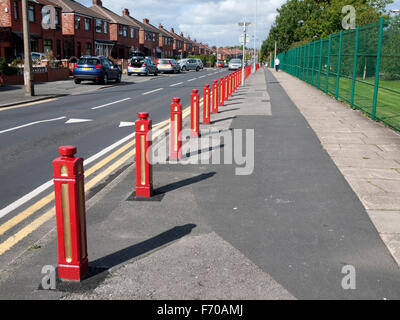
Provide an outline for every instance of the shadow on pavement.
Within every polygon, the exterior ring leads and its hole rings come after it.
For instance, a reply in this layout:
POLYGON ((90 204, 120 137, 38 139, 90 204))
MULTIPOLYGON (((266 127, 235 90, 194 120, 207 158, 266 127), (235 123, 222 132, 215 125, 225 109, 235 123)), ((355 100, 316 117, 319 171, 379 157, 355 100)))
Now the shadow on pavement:
MULTIPOLYGON (((154 237, 123 249, 99 259, 89 262, 89 269, 84 279, 80 282, 63 282, 59 280, 57 282, 57 287, 56 291, 63 292, 77 293, 78 292, 87 292, 93 290, 103 282, 109 274, 109 269, 124 263, 132 259, 142 255, 180 239, 191 233, 194 228, 198 226, 194 224, 188 224, 175 227, 154 237)), ((38 290, 43 290, 40 285, 38 290)))

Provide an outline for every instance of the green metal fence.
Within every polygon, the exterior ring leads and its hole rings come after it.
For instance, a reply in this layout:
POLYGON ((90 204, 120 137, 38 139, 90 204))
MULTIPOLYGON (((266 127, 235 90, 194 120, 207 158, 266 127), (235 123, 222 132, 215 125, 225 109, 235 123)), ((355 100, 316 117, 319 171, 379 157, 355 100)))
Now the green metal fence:
MULTIPOLYGON (((328 38, 315 41, 279 54, 280 64, 281 69, 316 87, 339 100, 347 102, 351 108, 362 110, 369 115, 372 119, 381 121, 395 129, 400 131, 400 17, 389 19, 381 18, 379 22, 357 27, 356 29, 343 31, 339 33, 330 35, 328 38)), ((273 60, 269 66, 273 66, 273 60)))

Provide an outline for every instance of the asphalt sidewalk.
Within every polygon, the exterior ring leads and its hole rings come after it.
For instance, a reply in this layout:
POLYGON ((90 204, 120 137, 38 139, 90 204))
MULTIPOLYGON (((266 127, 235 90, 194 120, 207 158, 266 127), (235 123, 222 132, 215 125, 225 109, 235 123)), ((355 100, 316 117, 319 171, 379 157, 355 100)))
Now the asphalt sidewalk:
MULTIPOLYGON (((160 196, 150 202, 134 201, 135 168, 134 164, 88 202, 87 210, 90 277, 79 284, 59 283, 56 291, 38 290, 41 280, 41 268, 45 265, 57 263, 57 250, 54 231, 41 241, 41 247, 20 263, 16 260, 3 275, 8 275, 0 285, 1 298, 50 299, 318 299, 400 299, 400 275, 398 267, 380 237, 361 202, 320 142, 309 124, 272 74, 262 69, 250 77, 245 87, 240 88, 213 119, 210 126, 201 125, 202 130, 212 127, 215 131, 203 131, 202 138, 208 137, 213 147, 204 149, 200 144, 186 155, 184 160, 190 160, 191 164, 161 162, 154 167, 154 186, 160 196), (251 155, 254 141, 254 170, 248 175, 238 175, 238 163, 229 161, 230 156, 237 151, 251 155), (346 265, 353 265, 357 273, 357 290, 344 290, 341 286, 343 277, 342 268, 346 265), (229 140, 220 140, 220 133, 234 136, 233 150, 229 150, 229 140), (212 164, 216 151, 221 151, 222 164, 212 164)), ((160 158, 164 159, 162 145, 160 139, 160 158)))

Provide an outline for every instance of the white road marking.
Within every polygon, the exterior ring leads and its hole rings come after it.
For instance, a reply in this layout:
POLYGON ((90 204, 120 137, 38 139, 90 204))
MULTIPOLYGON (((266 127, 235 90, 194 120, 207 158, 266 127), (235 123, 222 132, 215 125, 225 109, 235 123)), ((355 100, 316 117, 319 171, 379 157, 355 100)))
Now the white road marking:
POLYGON ((90 122, 94 120, 90 119, 78 119, 72 118, 70 119, 66 122, 64 123, 69 124, 73 124, 77 123, 90 122))
POLYGON ((206 77, 208 75, 202 75, 204 76, 200 76, 199 79, 206 77))
POLYGON ((194 78, 189 80, 187 81, 190 82, 196 80, 198 78, 194 78))
MULTIPOLYGON (((49 180, 29 193, 0 210, 0 219, 16 209, 20 207, 41 193, 53 186, 53 180, 49 180)), ((83 161, 85 166, 86 166, 92 163, 98 159, 112 150, 123 144, 130 139, 134 138, 135 134, 133 133, 118 141, 89 158, 83 161)))
POLYGON ((113 102, 99 106, 91 108, 93 110, 99 109, 102 108, 115 104, 126 101, 132 99, 130 98, 131 97, 127 98, 113 102))
POLYGON ((163 88, 158 88, 160 89, 156 89, 142 94, 142 95, 146 95, 156 92, 163 90, 163 88))
POLYGON ((135 126, 135 122, 120 122, 119 128, 123 127, 134 126, 135 126))
POLYGON ((0 134, 16 130, 22 128, 30 126, 41 123, 56 121, 61 120, 66 118, 65 115, 64 117, 54 118, 55 119, 42 120, 33 122, 19 126, 4 130, 0 131, 0 134))
POLYGON ((178 82, 180 83, 177 83, 169 86, 172 87, 177 86, 181 84, 183 84, 183 82, 178 82))

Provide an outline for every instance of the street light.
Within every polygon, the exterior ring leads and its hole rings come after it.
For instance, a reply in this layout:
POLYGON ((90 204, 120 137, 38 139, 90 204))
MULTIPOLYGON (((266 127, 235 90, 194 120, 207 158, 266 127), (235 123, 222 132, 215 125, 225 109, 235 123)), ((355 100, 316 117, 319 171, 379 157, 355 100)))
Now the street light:
POLYGON ((242 66, 242 86, 244 86, 245 82, 245 55, 246 37, 246 27, 251 25, 251 23, 249 22, 239 22, 238 25, 239 26, 243 27, 243 31, 244 35, 243 40, 243 49, 242 66))

